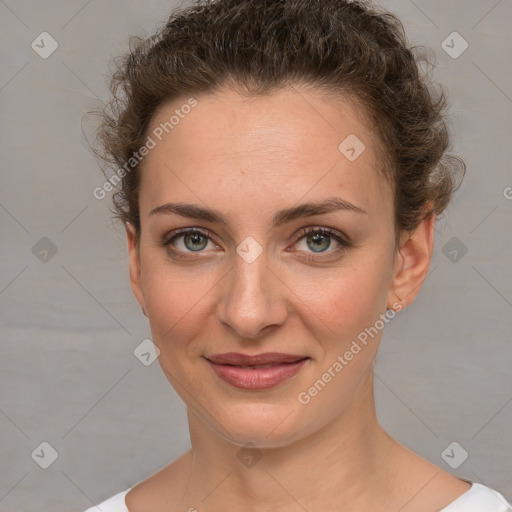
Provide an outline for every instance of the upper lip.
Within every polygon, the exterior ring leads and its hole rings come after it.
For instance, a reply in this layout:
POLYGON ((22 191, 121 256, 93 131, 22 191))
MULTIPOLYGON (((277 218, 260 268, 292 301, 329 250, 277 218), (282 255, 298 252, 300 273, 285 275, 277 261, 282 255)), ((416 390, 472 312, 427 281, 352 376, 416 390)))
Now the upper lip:
POLYGON ((253 355, 246 355, 248 354, 230 352, 229 353, 216 354, 204 357, 213 363, 243 366, 253 366, 271 364, 290 363, 307 358, 309 356, 272 352, 264 353, 253 355))

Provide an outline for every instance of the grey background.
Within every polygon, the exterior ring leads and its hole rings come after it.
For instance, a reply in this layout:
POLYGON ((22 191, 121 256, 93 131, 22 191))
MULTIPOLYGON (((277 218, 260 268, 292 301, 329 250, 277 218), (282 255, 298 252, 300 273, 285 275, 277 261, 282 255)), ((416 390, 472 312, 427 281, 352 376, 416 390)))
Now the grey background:
MULTIPOLYGON (((145 367, 132 353, 142 340, 151 337, 148 324, 130 291, 124 231, 109 218, 110 196, 99 202, 91 192, 103 183, 102 173, 85 145, 81 127, 84 113, 106 98, 110 58, 126 50, 129 35, 145 35, 165 19, 173 1, 0 0, 1 57, 0 80, 1 137, 0 242, 0 509, 4 511, 80 511, 143 480, 189 448, 185 408, 156 363, 145 367), (48 31, 60 46, 48 59, 42 59, 30 46, 42 31, 48 31), (48 470, 37 464, 51 454, 38 446, 46 440, 59 454, 48 470), (37 253, 49 245, 46 236, 57 248, 56 255, 37 253)), ((512 187, 511 160, 512 106, 511 41, 512 1, 489 0, 387 0, 381 3, 402 18, 411 43, 431 46, 438 55, 434 75, 447 89, 451 102, 453 151, 466 161, 469 172, 450 209, 437 226, 435 255, 429 276, 417 300, 387 326, 376 366, 376 397, 380 423, 402 444, 456 475, 491 486, 512 501, 512 372, 512 282, 511 201, 506 187, 512 187), (455 60, 440 45, 455 30, 470 44, 468 50, 455 60), (450 468, 441 455, 454 440, 468 452, 469 458, 456 469, 450 468)), ((456 446, 452 460, 461 456, 461 449, 456 446)))

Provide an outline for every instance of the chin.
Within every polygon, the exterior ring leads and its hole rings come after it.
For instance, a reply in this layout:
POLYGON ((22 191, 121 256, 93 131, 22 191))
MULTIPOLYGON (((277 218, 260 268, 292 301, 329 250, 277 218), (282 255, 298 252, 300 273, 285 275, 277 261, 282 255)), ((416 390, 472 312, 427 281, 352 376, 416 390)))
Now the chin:
POLYGON ((274 448, 288 446, 300 437, 300 420, 304 419, 303 413, 300 417, 296 414, 291 413, 291 407, 275 404, 240 403, 231 407, 224 405, 219 411, 218 418, 222 418, 215 430, 227 441, 246 447, 252 445, 259 448, 274 448))

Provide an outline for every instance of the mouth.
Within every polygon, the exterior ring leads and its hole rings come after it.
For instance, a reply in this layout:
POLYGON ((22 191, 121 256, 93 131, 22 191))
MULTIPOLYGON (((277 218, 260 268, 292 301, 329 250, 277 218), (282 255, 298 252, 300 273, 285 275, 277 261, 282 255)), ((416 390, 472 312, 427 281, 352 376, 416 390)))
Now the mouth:
POLYGON ((279 353, 267 353, 252 355, 237 353, 225 353, 212 355, 205 358, 216 375, 222 380, 240 389, 251 390, 264 390, 278 385, 296 375, 310 358, 309 356, 279 353))

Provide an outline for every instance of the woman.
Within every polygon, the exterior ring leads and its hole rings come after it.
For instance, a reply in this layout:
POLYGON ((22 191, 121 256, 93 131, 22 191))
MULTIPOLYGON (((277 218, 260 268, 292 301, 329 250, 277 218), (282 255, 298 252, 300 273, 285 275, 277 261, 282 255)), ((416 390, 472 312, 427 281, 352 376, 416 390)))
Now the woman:
POLYGON ((446 99, 442 91, 437 97, 421 76, 398 19, 369 3, 335 0, 215 0, 174 12, 165 27, 155 36, 137 44, 119 68, 112 82, 113 100, 105 111, 100 132, 104 158, 115 164, 120 187, 114 196, 117 214, 126 227, 132 289, 150 324, 162 371, 187 406, 192 449, 154 475, 98 505, 102 511, 128 512, 245 510, 270 511, 325 510, 427 512, 504 512, 511 509, 502 495, 485 486, 455 477, 394 441, 378 423, 373 396, 373 366, 384 326, 415 299, 426 277, 432 257, 435 220, 445 209, 456 188, 456 171, 464 171, 464 162, 445 153, 450 141, 444 120, 446 99))

